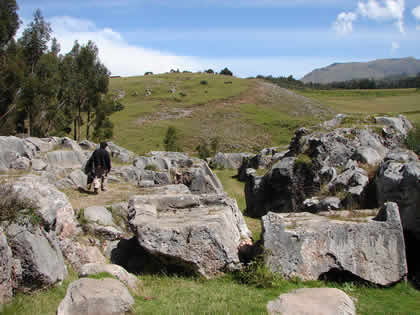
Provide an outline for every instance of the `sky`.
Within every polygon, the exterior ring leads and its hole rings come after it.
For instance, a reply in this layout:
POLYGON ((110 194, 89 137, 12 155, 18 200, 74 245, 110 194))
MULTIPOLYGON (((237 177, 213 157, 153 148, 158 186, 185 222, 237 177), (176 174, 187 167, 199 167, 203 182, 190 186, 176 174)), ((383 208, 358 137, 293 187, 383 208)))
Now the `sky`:
POLYGON ((53 34, 58 40, 64 54, 70 51, 76 39, 83 45, 90 39, 98 46, 100 59, 114 75, 129 76, 142 75, 146 72, 161 73, 175 69, 191 71, 203 71, 210 68, 218 72, 226 66, 238 77, 247 77, 259 75, 288 76, 299 78, 313 70, 337 62, 355 62, 386 58, 414 57, 420 60, 420 0, 124 0, 17 0, 22 25, 17 37, 32 20, 34 11, 39 8, 47 21, 51 23, 53 34))

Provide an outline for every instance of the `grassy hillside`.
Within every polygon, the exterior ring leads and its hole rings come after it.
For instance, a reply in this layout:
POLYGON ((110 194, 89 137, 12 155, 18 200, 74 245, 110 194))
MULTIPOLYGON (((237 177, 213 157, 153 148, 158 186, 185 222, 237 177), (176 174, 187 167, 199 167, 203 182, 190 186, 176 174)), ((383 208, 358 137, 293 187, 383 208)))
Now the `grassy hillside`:
POLYGON ((320 116, 327 117, 329 113, 325 112, 318 103, 266 82, 257 80, 247 80, 226 76, 207 74, 173 73, 169 74, 111 79, 111 90, 124 91, 125 97, 120 101, 126 106, 124 110, 113 115, 111 119, 115 125, 114 140, 120 145, 140 154, 155 150, 164 150, 163 141, 168 126, 175 126, 180 134, 185 152, 194 153, 196 145, 217 137, 220 141, 220 149, 224 151, 255 151, 267 146, 287 144, 296 128, 303 125, 311 125, 318 122, 320 116), (145 95, 147 89, 151 90, 151 96, 145 95), (175 93, 170 92, 174 87, 175 93))

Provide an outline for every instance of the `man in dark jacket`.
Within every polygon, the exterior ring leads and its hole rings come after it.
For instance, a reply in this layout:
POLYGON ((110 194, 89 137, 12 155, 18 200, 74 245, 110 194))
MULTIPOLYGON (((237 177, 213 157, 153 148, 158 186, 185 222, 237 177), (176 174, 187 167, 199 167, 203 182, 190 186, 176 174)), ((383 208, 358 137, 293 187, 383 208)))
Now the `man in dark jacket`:
MULTIPOLYGON (((94 178, 93 180, 94 184, 94 190, 97 194, 99 187, 95 187, 95 181, 100 179, 101 183, 101 190, 106 192, 105 183, 105 178, 111 169, 111 161, 109 153, 106 149, 108 143, 104 142, 100 142, 100 147, 94 151, 92 155, 89 159, 86 165, 86 170, 91 170, 93 174, 94 178)), ((91 182, 88 187, 89 191, 91 187, 91 182)))

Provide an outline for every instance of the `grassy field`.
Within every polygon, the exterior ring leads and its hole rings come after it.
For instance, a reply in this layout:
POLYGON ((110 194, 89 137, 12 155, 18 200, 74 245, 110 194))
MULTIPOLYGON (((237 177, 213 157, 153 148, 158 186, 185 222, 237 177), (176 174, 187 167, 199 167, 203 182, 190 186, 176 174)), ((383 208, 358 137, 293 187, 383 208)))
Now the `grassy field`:
POLYGON ((315 99, 335 111, 343 113, 404 113, 410 118, 419 119, 418 114, 420 110, 420 90, 412 89, 390 89, 388 90, 311 90, 299 91, 298 93, 310 98, 315 99))
POLYGON ((311 111, 305 112, 302 99, 275 86, 258 80, 249 80, 219 75, 183 73, 171 73, 171 74, 111 79, 111 91, 124 91, 125 97, 120 101, 124 104, 125 109, 112 115, 111 119, 115 126, 114 133, 114 142, 141 155, 152 150, 164 150, 163 140, 168 126, 176 127, 185 152, 194 153, 197 145, 217 137, 220 141, 220 150, 233 152, 246 151, 256 151, 267 146, 287 144, 296 127, 314 124, 318 120, 311 111), (151 95, 145 96, 146 89, 151 89, 151 95))

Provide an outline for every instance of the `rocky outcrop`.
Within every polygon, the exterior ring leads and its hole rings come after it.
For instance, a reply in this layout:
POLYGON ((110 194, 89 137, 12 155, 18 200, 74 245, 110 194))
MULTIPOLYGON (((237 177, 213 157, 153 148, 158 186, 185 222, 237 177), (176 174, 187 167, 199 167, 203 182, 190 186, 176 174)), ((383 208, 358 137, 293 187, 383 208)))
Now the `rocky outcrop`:
POLYGON ((12 250, 14 259, 19 260, 22 270, 22 278, 19 287, 25 290, 33 290, 50 286, 65 279, 67 275, 67 271, 59 244, 54 231, 47 232, 42 228, 35 226, 28 222, 24 224, 12 224, 8 226, 6 230, 8 242, 12 250))
MULTIPOLYGON (((262 218, 264 247, 268 252, 266 263, 272 271, 281 273, 284 277, 289 278, 297 276, 305 280, 313 280, 341 275, 365 280, 378 285, 388 286, 401 280, 407 275, 406 258, 404 248, 404 240, 398 207, 395 203, 386 203, 374 219, 367 219, 363 222, 349 218, 340 219, 337 214, 332 218, 305 213, 283 214, 270 213, 262 218)), ((357 217, 357 211, 353 214, 357 217)))
POLYGON ((88 223, 84 226, 88 231, 95 235, 99 235, 105 239, 111 241, 120 239, 124 237, 125 233, 118 227, 114 221, 112 214, 109 210, 102 206, 93 206, 85 209, 83 213, 84 214, 84 218, 88 223))
POLYGON ((90 263, 82 266, 79 271, 79 277, 87 277, 90 275, 96 275, 102 273, 108 273, 116 278, 122 282, 128 287, 133 290, 136 290, 139 283, 139 281, 136 276, 127 272, 125 269, 120 266, 113 264, 106 264, 90 263))
POLYGON ((65 151, 53 151, 46 153, 46 157, 48 164, 52 167, 58 168, 75 169, 80 169, 87 159, 81 150, 77 151, 69 150, 65 151))
POLYGON ((131 308, 134 303, 134 300, 127 288, 119 281, 115 279, 107 278, 98 280, 94 279, 85 278, 72 282, 68 287, 66 296, 61 302, 57 310, 57 315, 109 315, 124 314, 130 311, 131 308))
POLYGON ((277 299, 268 303, 267 308, 268 314, 273 315, 277 314, 282 315, 352 315, 356 315, 356 308, 352 299, 341 290, 334 288, 304 288, 295 290, 289 293, 280 295, 277 299))
POLYGON ((79 271, 82 266, 86 264, 93 263, 104 264, 108 261, 101 252, 99 248, 93 244, 89 244, 77 241, 73 239, 66 238, 60 241, 60 247, 62 251, 63 255, 66 259, 71 265, 74 270, 79 271))
POLYGON ((136 196, 129 201, 129 223, 138 241, 139 245, 153 255, 158 257, 164 262, 181 267, 187 272, 199 274, 209 278, 226 270, 233 270, 239 267, 240 263, 238 253, 240 245, 242 239, 248 239, 251 235, 237 206, 236 202, 222 195, 208 195, 198 196, 190 194, 171 196, 158 195, 136 196))
MULTIPOLYGON (((376 198, 372 188, 373 176, 366 171, 376 168, 385 158, 390 150, 397 148, 410 128, 409 122, 402 116, 398 118, 389 119, 393 122, 398 121, 402 128, 395 128, 396 137, 389 137, 381 136, 368 126, 357 128, 339 128, 331 131, 310 133, 308 129, 302 128, 298 129, 289 146, 289 151, 280 158, 263 177, 258 177, 250 171, 243 176, 246 180, 246 189, 247 213, 258 218, 270 211, 275 212, 297 212, 307 210, 311 198, 327 195, 339 198, 341 207, 346 208, 361 208, 375 206, 376 198)), ((380 118, 376 120, 378 124, 386 124, 388 120, 380 118)), ((309 206, 317 211, 328 210, 328 208, 316 207, 309 206)), ((333 123, 338 125, 341 118, 333 123)), ((323 200, 322 196, 318 200, 323 200)))
POLYGON ((132 152, 121 147, 117 145, 112 142, 108 142, 108 147, 111 152, 111 157, 119 159, 121 162, 126 163, 132 162, 135 156, 136 155, 132 152))

